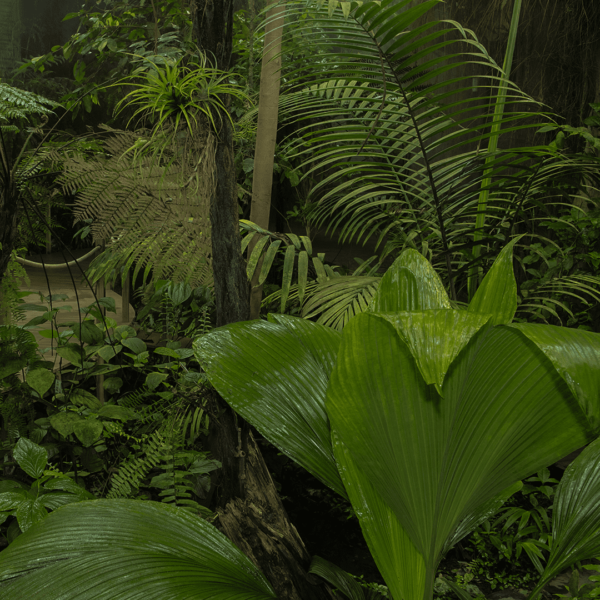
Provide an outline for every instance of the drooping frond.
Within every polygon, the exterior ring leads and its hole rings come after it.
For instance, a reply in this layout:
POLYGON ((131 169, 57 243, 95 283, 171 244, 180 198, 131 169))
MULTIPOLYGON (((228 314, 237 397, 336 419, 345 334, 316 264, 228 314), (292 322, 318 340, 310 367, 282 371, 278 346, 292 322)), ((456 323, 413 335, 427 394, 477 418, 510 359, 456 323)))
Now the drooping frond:
POLYGON ((286 5, 288 27, 285 35, 299 35, 293 23, 302 21, 302 39, 311 46, 315 59, 286 73, 287 88, 280 100, 281 119, 301 128, 294 159, 306 176, 316 180, 310 194, 312 222, 340 232, 342 240, 365 240, 374 236, 380 244, 391 240, 420 249, 443 274, 455 300, 464 288, 469 267, 475 263, 486 266, 514 233, 536 234, 530 223, 548 209, 556 181, 595 175, 599 162, 590 158, 572 161, 551 147, 506 148, 501 136, 497 151, 487 152, 492 135, 493 104, 501 84, 507 85, 504 113, 498 124, 501 135, 554 123, 554 115, 504 77, 504 73, 472 33, 455 22, 428 20, 425 16, 439 1, 392 0, 353 2, 289 0, 286 5), (484 231, 477 232, 476 220, 483 209, 486 215, 484 231), (479 201, 482 185, 490 192, 485 205, 479 201), (477 243, 484 248, 478 257, 472 250, 477 243))
POLYGON ((96 258, 89 271, 94 281, 104 275, 115 277, 123 267, 129 268, 135 263, 134 278, 141 269, 145 269, 145 280, 152 269, 154 279, 169 278, 176 282, 186 280, 193 286, 212 283, 210 223, 209 218, 210 199, 214 185, 214 139, 209 133, 202 139, 191 139, 172 136, 178 143, 164 149, 160 156, 134 157, 134 151, 147 144, 141 133, 118 131, 105 128, 111 134, 105 142, 104 153, 92 156, 74 155, 62 160, 63 170, 61 181, 64 188, 76 194, 75 218, 79 221, 92 218, 91 230, 95 244, 106 244, 106 251, 96 258))
POLYGON ((27 119, 31 115, 47 115, 52 114, 52 109, 60 105, 34 93, 16 88, 0 82, 0 121, 27 119))

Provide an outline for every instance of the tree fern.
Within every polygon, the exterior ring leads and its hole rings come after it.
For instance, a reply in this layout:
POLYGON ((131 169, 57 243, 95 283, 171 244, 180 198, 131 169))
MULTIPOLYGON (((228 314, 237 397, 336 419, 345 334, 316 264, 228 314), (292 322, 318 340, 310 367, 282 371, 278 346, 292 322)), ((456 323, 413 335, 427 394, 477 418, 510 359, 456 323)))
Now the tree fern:
POLYGON ((187 139, 165 150, 161 157, 156 156, 134 159, 131 150, 147 144, 142 132, 136 133, 113 130, 105 126, 109 135, 104 143, 104 152, 90 157, 80 153, 66 157, 56 154, 52 157, 64 167, 60 182, 66 190, 76 194, 75 218, 77 222, 92 218, 91 233, 96 244, 106 243, 106 250, 95 259, 88 272, 93 282, 106 275, 113 280, 120 274, 125 279, 125 271, 134 265, 134 279, 142 268, 145 281, 152 271, 153 279, 188 280, 193 286, 212 282, 209 203, 214 183, 214 140, 210 135, 203 140, 187 139))

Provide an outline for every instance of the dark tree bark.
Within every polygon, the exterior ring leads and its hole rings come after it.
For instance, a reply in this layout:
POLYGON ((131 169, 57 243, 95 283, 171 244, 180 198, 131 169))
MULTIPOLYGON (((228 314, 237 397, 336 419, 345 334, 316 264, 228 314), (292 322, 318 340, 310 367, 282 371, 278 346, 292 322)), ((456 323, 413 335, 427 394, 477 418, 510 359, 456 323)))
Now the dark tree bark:
MULTIPOLYGON (((9 171, 10 165, 0 164, 0 284, 1 284, 13 250, 15 248, 18 232, 19 202, 19 193, 9 171)), ((4 315, 0 313, 0 325, 3 321, 4 315)))
MULTIPOLYGON (((209 507, 220 515, 214 524, 245 553, 264 574, 281 600, 322 600, 335 598, 329 587, 307 572, 311 559, 294 526, 290 523, 264 461, 247 424, 216 393, 212 403, 210 431, 204 445, 214 458, 222 463, 222 468, 213 473, 214 493, 209 507)), ((216 158, 217 184, 210 208, 213 265, 217 326, 248 319, 250 306, 250 285, 247 278, 241 248, 231 125, 224 117, 217 141, 216 158)), ((231 57, 233 20, 233 0, 196 0, 195 30, 200 47, 219 69, 228 69, 231 57)))

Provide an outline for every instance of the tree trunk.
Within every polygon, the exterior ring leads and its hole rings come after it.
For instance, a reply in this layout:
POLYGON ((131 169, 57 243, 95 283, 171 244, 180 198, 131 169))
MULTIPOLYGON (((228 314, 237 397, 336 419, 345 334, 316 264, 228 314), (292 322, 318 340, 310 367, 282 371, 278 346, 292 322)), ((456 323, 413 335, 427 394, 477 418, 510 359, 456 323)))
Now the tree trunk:
MULTIPOLYGON (((263 459, 247 424, 215 393, 212 409, 210 431, 204 445, 214 458, 222 463, 222 468, 212 474, 215 490, 210 507, 220 515, 214 524, 245 553, 264 574, 281 600, 322 600, 335 598, 328 586, 306 572, 310 563, 310 556, 286 514, 263 459)), ((249 284, 246 276, 238 224, 238 213, 231 127, 226 119, 222 119, 223 126, 218 134, 216 157, 217 182, 216 191, 211 201, 211 229, 217 326, 248 319, 249 310, 249 284)), ((196 0, 196 19, 195 28, 201 48, 219 69, 228 69, 231 54, 233 17, 232 0, 196 0)))
POLYGON ((18 231, 19 200, 18 191, 12 183, 11 177, 2 172, 4 170, 0 164, 0 325, 2 325, 6 317, 3 305, 2 282, 14 248, 15 247, 18 231))
MULTIPOLYGON (((250 220, 265 229, 269 228, 274 159, 278 121, 278 106, 280 86, 281 50, 285 5, 278 4, 276 0, 271 0, 272 7, 268 13, 263 52, 258 113, 258 120, 254 164, 250 220)), ((250 303, 250 314, 252 319, 259 318, 263 286, 258 284, 262 260, 258 264, 252 279, 250 303)), ((248 257, 250 257, 256 243, 253 239, 248 246, 248 257)))

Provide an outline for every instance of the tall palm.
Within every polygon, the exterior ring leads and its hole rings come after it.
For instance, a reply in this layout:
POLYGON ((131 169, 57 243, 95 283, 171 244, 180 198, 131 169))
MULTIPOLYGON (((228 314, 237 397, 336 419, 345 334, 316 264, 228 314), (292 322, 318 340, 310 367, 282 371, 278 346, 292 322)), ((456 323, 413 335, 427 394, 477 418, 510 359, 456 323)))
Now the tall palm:
MULTIPOLYGON (((425 20, 423 16, 441 0, 388 0, 360 3, 319 1, 314 5, 299 0, 287 3, 286 20, 306 19, 308 25, 303 34, 318 58, 311 67, 292 68, 287 74, 288 87, 280 102, 281 118, 301 123, 301 136, 296 145, 296 159, 307 174, 326 171, 311 191, 313 222, 340 231, 341 240, 376 238, 379 243, 386 241, 397 248, 416 247, 431 259, 441 273, 453 300, 466 299, 467 272, 477 265, 487 265, 514 234, 538 235, 533 225, 556 203, 555 183, 568 177, 597 176, 598 161, 592 158, 568 160, 552 147, 504 148, 501 134, 554 123, 555 116, 509 81, 504 81, 506 92, 503 115, 496 115, 493 132, 490 104, 505 75, 472 33, 454 22, 425 20), (481 187, 489 178, 486 219, 477 221, 481 187), (500 131, 498 149, 488 142, 500 131)), ((573 282, 589 292, 584 281, 573 282)))

